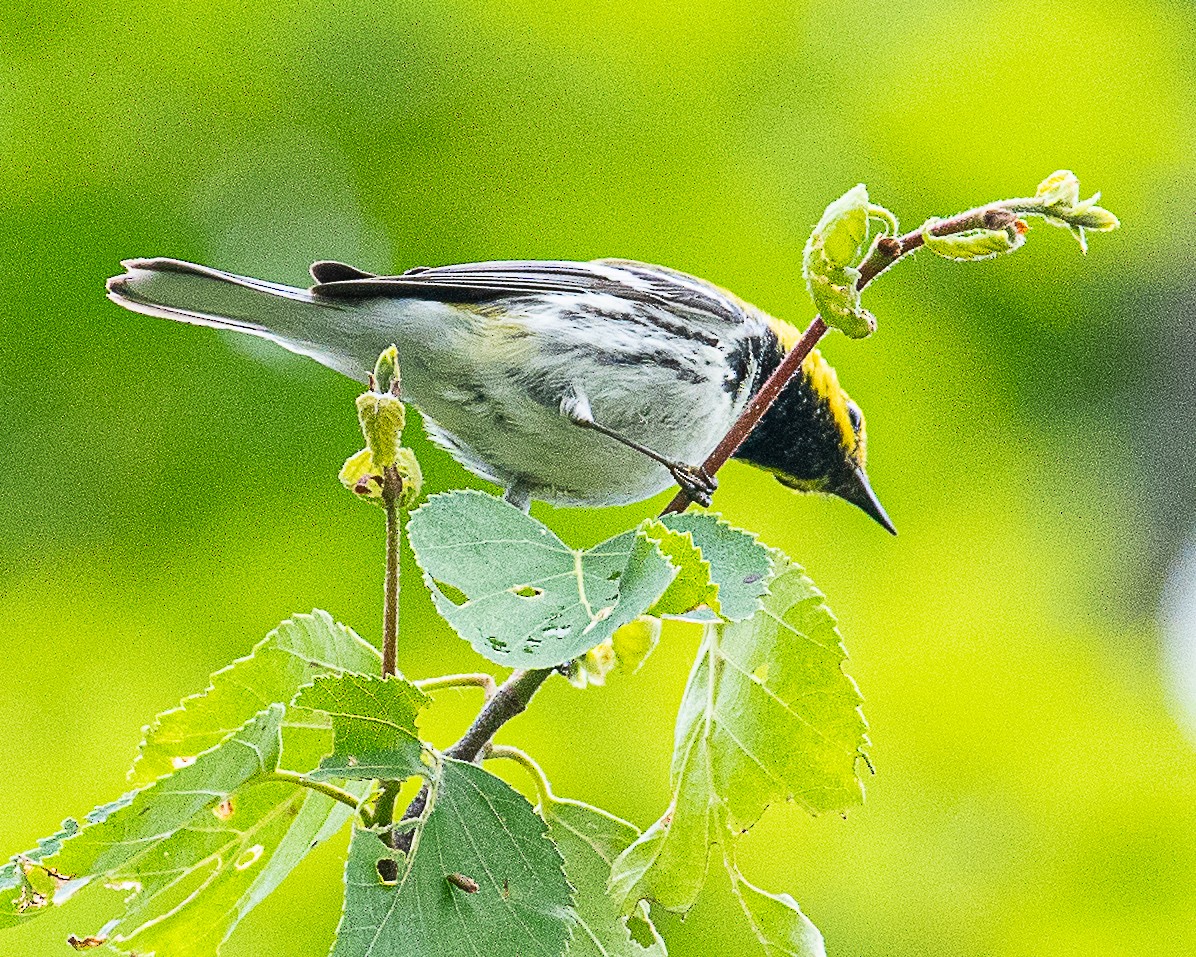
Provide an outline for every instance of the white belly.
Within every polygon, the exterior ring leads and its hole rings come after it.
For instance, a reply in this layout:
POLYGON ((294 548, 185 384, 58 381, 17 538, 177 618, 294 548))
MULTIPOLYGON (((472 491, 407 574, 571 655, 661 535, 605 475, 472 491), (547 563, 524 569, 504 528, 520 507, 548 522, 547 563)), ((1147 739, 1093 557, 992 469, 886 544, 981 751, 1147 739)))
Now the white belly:
POLYGON ((400 354, 403 396, 423 412, 428 429, 466 468, 505 487, 521 484, 533 499, 563 504, 596 506, 629 503, 655 495, 675 483, 665 467, 605 436, 578 426, 560 413, 560 399, 571 389, 586 394, 596 421, 679 462, 698 466, 730 427, 748 396, 733 396, 721 387, 727 364, 721 350, 680 340, 677 336, 607 321, 599 328, 585 326, 585 317, 565 313, 548 302, 528 314, 496 313, 437 302, 379 302, 390 313, 400 354), (684 374, 649 361, 629 361, 637 352, 685 358, 684 374), (626 361, 599 361, 620 356, 626 361))

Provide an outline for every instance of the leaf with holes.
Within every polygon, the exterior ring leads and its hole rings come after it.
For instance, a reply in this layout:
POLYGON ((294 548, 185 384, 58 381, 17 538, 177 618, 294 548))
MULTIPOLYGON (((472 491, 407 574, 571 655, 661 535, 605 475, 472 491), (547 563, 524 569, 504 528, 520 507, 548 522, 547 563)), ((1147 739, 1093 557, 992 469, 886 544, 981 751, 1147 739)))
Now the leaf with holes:
MULTIPOLYGON (((11 928, 40 913, 45 904, 49 903, 61 884, 61 879, 38 864, 44 859, 58 853, 64 841, 77 834, 82 826, 75 820, 69 818, 63 822, 62 829, 53 835, 39 840, 36 848, 15 856, 11 862, 0 868, 0 930, 11 928), (15 896, 9 892, 18 891, 15 896)), ((137 794, 130 792, 113 802, 96 808, 85 817, 83 826, 101 823, 114 812, 128 805, 137 794)))
POLYGON ((346 890, 344 911, 331 957, 441 957, 445 955, 482 953, 490 957, 559 957, 564 954, 576 916, 572 906, 572 892, 564 876, 560 854, 547 836, 545 825, 525 799, 502 780, 471 764, 445 758, 430 793, 427 811, 418 822, 409 857, 390 848, 376 832, 359 828, 353 835, 345 874, 346 890))
POLYGON ((574 659, 608 638, 615 629, 645 612, 666 590, 678 573, 649 539, 631 532, 584 551, 569 548, 544 525, 499 499, 471 490, 434 496, 409 517, 408 536, 440 613, 481 655, 500 665, 519 668, 548 668, 574 659))
POLYGON ((86 886, 106 881, 135 892, 126 902, 126 912, 137 913, 147 899, 146 886, 160 890, 165 859, 177 871, 168 889, 177 896, 186 886, 190 892, 171 898, 178 904, 202 888, 175 882, 193 876, 216 882, 243 861, 211 856, 194 857, 194 849, 222 829, 221 816, 229 816, 242 787, 260 782, 278 766, 283 706, 274 704, 220 744, 198 756, 193 763, 90 815, 87 824, 66 836, 57 835, 47 843, 55 850, 30 868, 50 879, 42 900, 29 907, 28 884, 16 898, 6 893, 4 913, 30 916, 45 910, 46 904, 62 902, 86 886), (173 849, 175 858, 162 858, 163 849, 173 849), (185 867, 184 860, 196 859, 194 868, 185 867))
POLYGON ((642 907, 629 917, 622 915, 617 902, 608 893, 607 887, 611 873, 611 864, 639 835, 638 828, 593 806, 575 801, 550 797, 541 805, 541 813, 564 860, 566 877, 577 892, 578 925, 568 948, 568 957, 666 957, 665 945, 648 918, 646 907, 642 907))
POLYGON ((310 776, 319 779, 336 778, 373 779, 375 767, 386 766, 394 778, 427 773, 425 749, 418 736, 416 721, 419 711, 429 703, 428 697, 411 683, 397 676, 383 677, 349 674, 322 676, 299 693, 295 705, 330 715, 334 731, 334 747, 331 755, 321 761, 319 770, 310 776))
POLYGON ((791 565, 774 579, 760 612, 742 622, 708 626, 679 710, 672 768, 673 800, 665 815, 614 863, 611 888, 622 898, 625 913, 644 897, 681 912, 692 905, 704 881, 710 842, 750 828, 771 802, 793 799, 813 813, 843 809, 862 800, 862 787, 855 770, 868 742, 857 687, 841 670, 845 654, 835 622, 821 595, 798 566, 791 565))

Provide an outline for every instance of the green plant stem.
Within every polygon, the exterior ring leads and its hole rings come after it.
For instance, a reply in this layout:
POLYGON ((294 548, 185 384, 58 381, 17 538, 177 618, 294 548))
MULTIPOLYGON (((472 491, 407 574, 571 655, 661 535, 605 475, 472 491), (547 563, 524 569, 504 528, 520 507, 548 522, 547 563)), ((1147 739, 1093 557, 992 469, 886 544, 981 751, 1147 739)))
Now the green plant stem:
POLYGON ((555 798, 548 780, 541 766, 526 752, 516 747, 490 744, 483 753, 483 759, 504 759, 511 760, 521 765, 533 779, 542 804, 551 803, 555 798))
MULTIPOLYGON (((458 742, 446 752, 448 757, 463 761, 475 761, 501 726, 525 710, 532 697, 555 669, 536 669, 514 671, 486 703, 470 727, 458 742)), ((405 811, 404 820, 417 817, 424 812, 429 797, 426 784, 405 811)), ((394 836, 393 846, 404 852, 409 849, 414 832, 408 831, 394 836)), ((383 824, 381 809, 383 801, 379 798, 379 811, 375 815, 376 823, 383 824)))
POLYGON ((359 798, 351 793, 328 783, 313 780, 305 777, 299 773, 280 769, 272 772, 265 777, 266 781, 286 783, 306 788, 322 794, 350 807, 361 815, 367 826, 373 824, 373 819, 363 807, 359 798))
POLYGON ((430 693, 441 690, 456 688, 478 687, 482 689, 487 700, 493 697, 497 690, 498 686, 495 680, 491 675, 483 673, 469 673, 463 674, 447 675, 413 682, 419 690, 430 693))
MULTIPOLYGON (((399 518, 398 498, 402 488, 402 479, 395 466, 386 466, 383 471, 382 497, 386 515, 386 567, 384 589, 382 676, 386 678, 397 673, 397 655, 400 589, 400 547, 401 529, 399 518)), ((384 826, 392 824, 395 804, 402 782, 384 781, 374 809, 373 824, 384 826)), ((397 835, 392 831, 385 837, 392 846, 396 846, 397 835)))
POLYGON ((397 672, 397 650, 399 615, 400 579, 399 554, 401 533, 397 500, 402 487, 402 479, 394 465, 384 469, 382 496, 386 513, 386 568, 384 588, 384 603, 382 677, 387 677, 397 672))
POLYGON ((401 787, 401 782, 382 782, 382 788, 377 800, 373 817, 373 824, 380 827, 384 827, 393 823, 394 809, 399 791, 401 787))

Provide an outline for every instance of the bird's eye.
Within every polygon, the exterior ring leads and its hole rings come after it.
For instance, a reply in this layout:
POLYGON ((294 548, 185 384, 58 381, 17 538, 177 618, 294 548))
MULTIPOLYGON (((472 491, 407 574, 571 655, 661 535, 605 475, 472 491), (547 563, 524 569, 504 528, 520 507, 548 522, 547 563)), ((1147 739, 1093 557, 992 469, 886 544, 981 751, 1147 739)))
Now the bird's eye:
POLYGON ((858 435, 861 431, 863 426, 863 416, 859 407, 853 402, 847 402, 847 408, 848 416, 854 432, 858 435))

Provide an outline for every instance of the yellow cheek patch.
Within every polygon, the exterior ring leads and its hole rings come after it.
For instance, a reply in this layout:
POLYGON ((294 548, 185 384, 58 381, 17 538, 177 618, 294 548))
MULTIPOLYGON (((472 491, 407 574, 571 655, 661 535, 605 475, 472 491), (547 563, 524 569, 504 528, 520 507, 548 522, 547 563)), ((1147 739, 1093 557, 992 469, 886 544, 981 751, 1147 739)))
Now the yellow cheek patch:
POLYGON ((769 326, 781 345, 785 353, 790 352, 795 346, 802 334, 801 330, 787 322, 775 318, 771 316, 765 316, 769 326))
POLYGON ((826 400, 840 434, 842 443, 845 448, 855 451, 857 446, 856 438, 848 411, 848 397, 839 384, 835 370, 822 356, 818 350, 813 350, 803 362, 803 372, 816 392, 826 400))
MULTIPOLYGON (((803 362, 802 371, 816 392, 825 398, 841 435, 844 447, 851 450, 863 465, 864 449, 864 434, 862 429, 858 442, 848 413, 848 397, 839 384, 835 370, 822 356, 818 349, 813 349, 803 362)), ((786 353, 793 349, 801 337, 802 331, 786 322, 767 316, 768 324, 786 353)))

